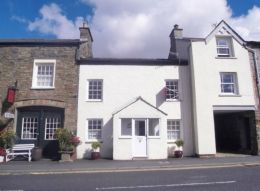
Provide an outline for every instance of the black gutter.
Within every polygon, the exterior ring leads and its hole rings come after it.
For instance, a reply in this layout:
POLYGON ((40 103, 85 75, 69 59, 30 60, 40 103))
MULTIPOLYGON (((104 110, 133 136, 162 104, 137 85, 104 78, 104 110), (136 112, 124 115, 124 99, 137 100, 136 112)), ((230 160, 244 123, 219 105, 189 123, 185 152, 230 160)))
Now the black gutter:
POLYGON ((9 46, 26 45, 79 45, 80 41, 81 40, 75 39, 0 39, 0 46, 9 46))
POLYGON ((79 59, 77 63, 81 65, 188 65, 188 61, 187 60, 171 59, 148 59, 150 58, 144 59, 140 59, 122 58, 89 58, 87 59, 79 59))

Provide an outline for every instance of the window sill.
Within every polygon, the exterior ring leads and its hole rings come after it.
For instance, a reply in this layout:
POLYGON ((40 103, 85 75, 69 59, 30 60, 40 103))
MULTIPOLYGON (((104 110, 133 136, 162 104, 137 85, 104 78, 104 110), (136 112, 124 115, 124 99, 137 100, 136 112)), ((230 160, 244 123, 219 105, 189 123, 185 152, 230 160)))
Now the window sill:
POLYGON ((158 136, 149 136, 146 138, 151 139, 160 139, 162 137, 158 136))
POLYGON ((101 100, 97 99, 88 99, 84 101, 89 102, 103 102, 102 98, 101 100))
POLYGON ((167 143, 172 144, 176 144, 174 143, 178 140, 168 140, 167 143))
POLYGON ((219 97, 242 97, 242 95, 238 94, 219 94, 219 97))
POLYGON ((223 57, 217 56, 214 58, 219 59, 237 59, 237 57, 231 57, 233 56, 227 57, 223 57))
POLYGON ((132 139, 132 136, 119 136, 119 139, 132 139))
POLYGON ((167 99, 164 101, 169 102, 180 102, 180 99, 167 99))
POLYGON ((92 139, 94 140, 89 140, 85 141, 86 144, 90 143, 97 142, 103 143, 102 139, 92 139))
POLYGON ((31 90, 53 90, 56 88, 54 87, 31 87, 31 90))

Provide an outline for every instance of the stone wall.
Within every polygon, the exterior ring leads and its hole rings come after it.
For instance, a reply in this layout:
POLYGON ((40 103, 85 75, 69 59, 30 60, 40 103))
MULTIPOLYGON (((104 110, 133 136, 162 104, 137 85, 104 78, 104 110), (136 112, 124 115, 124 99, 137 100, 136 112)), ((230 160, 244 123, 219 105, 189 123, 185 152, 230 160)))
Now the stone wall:
POLYGON ((256 105, 255 118, 256 130, 254 130, 256 133, 257 141, 256 139, 257 143, 258 149, 257 147, 258 153, 259 156, 260 154, 260 105, 259 101, 260 95, 260 83, 258 82, 260 79, 257 79, 257 72, 256 64, 258 65, 257 67, 259 67, 260 69, 260 60, 259 62, 260 54, 260 48, 254 47, 253 48, 256 54, 255 56, 252 52, 249 52, 251 66, 252 72, 252 76, 254 83, 254 87, 255 97, 256 105), (254 55, 256 59, 256 63, 255 64, 254 57, 254 55))
MULTIPOLYGON (((7 122, 3 115, 6 110, 10 110, 15 113, 16 107, 45 105, 65 108, 65 119, 64 124, 65 128, 76 129, 77 111, 78 74, 79 67, 76 63, 76 53, 78 46, 77 44, 49 44, 33 43, 35 44, 5 45, 0 45, 0 101, 1 99, 0 108, 2 121, 7 122), (56 59, 55 89, 31 89, 33 72, 34 59, 56 59), (8 86, 13 86, 17 80, 17 90, 16 92, 15 105, 9 105, 5 102, 8 86)), ((11 120, 8 126, 12 126, 13 122, 11 120)))

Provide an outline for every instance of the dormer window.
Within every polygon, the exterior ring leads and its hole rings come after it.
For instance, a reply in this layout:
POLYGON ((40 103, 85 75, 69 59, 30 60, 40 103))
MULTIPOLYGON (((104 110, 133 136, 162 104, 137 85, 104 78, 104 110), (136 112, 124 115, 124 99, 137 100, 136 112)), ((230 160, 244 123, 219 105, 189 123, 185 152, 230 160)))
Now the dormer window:
POLYGON ((216 38, 217 46, 217 53, 218 57, 233 57, 232 44, 231 37, 218 37, 216 38))

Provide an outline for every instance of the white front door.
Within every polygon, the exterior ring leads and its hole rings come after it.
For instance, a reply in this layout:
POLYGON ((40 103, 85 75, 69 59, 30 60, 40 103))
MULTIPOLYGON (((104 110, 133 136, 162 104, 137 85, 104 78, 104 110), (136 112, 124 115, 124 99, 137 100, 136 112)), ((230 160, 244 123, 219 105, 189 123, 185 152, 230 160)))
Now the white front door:
POLYGON ((148 120, 142 119, 134 119, 133 138, 133 157, 146 157, 147 155, 147 126, 146 121, 148 120))

